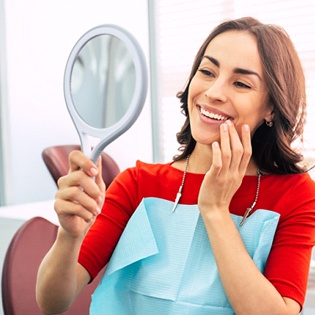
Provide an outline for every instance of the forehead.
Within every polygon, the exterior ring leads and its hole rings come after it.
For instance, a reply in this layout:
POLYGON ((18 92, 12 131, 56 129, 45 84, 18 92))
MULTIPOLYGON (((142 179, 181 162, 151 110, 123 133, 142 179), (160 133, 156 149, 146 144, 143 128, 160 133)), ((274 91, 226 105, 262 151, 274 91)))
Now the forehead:
POLYGON ((208 45, 205 51, 204 55, 206 55, 214 58, 222 65, 229 65, 235 67, 249 69, 256 71, 262 75, 262 64, 258 49, 257 41, 254 35, 246 31, 237 31, 233 30, 231 31, 227 31, 216 36, 208 45))

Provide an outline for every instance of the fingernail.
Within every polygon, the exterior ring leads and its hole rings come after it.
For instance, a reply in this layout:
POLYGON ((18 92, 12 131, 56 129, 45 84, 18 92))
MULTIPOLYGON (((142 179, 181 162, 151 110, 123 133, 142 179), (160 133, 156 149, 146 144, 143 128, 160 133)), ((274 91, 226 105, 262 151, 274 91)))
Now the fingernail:
POLYGON ((101 210, 98 206, 96 209, 96 215, 99 215, 101 212, 101 210))
POLYGON ((219 148, 219 146, 218 141, 217 143, 216 141, 212 143, 213 148, 219 148))
POLYGON ((250 131, 249 127, 250 126, 246 124, 244 126, 243 125, 244 131, 249 132, 250 131))
POLYGON ((226 120, 226 124, 229 126, 232 126, 233 125, 231 121, 232 120, 227 119, 229 120, 226 120))
POLYGON ((224 131, 227 131, 228 129, 228 127, 226 123, 224 123, 221 125, 224 131))
POLYGON ((97 199, 97 203, 99 203, 99 204, 103 202, 103 199, 100 195, 97 199))
POLYGON ((93 176, 96 176, 98 174, 98 170, 95 168, 91 168, 90 171, 93 176))

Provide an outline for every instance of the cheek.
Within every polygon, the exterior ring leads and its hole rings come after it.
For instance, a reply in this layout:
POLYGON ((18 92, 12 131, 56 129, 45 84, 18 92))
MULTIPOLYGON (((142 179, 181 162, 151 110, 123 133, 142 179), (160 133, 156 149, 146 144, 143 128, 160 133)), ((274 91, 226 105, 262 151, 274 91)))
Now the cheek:
POLYGON ((188 90, 188 95, 187 102, 188 106, 188 110, 190 113, 194 102, 195 93, 194 92, 194 87, 192 83, 191 83, 188 90))
POLYGON ((242 133, 242 127, 244 124, 248 124, 250 128, 250 132, 252 137, 253 135, 258 128, 263 124, 263 120, 260 121, 248 121, 241 123, 235 125, 235 127, 239 136, 241 137, 242 133))
POLYGON ((246 123, 249 127, 251 132, 251 135, 263 122, 263 116, 260 115, 259 110, 259 109, 254 110, 250 110, 250 108, 249 107, 247 111, 238 112, 238 117, 236 121, 235 122, 235 127, 238 132, 239 135, 241 135, 242 126, 246 123))
POLYGON ((192 99, 195 96, 200 94, 205 91, 205 87, 206 88, 204 83, 203 80, 199 80, 201 79, 195 76, 194 76, 191 81, 190 83, 188 92, 192 99))

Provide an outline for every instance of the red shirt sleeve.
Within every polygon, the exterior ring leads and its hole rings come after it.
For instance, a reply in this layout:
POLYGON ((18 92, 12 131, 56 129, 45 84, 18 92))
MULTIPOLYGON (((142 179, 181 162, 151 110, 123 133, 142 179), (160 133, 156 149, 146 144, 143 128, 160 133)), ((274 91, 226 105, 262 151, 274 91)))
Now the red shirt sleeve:
POLYGON ((92 279, 95 278, 98 273, 108 262, 129 219, 139 203, 138 187, 137 182, 137 168, 131 168, 119 174, 107 189, 105 201, 100 215, 99 215, 87 234, 82 244, 78 260, 80 264, 86 268, 92 279))
POLYGON ((309 178, 308 174, 295 175, 295 180, 290 180, 289 187, 284 187, 281 198, 280 213, 280 221, 275 236, 272 248, 268 259, 265 271, 265 275, 283 297, 288 297, 294 299, 302 306, 304 302, 307 287, 312 249, 315 243, 315 193, 314 182, 309 178))

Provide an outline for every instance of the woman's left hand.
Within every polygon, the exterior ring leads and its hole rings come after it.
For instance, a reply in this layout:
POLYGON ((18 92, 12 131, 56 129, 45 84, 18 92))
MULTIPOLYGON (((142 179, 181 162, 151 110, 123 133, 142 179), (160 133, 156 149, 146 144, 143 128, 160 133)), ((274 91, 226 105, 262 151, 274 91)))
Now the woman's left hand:
POLYGON ((235 193, 240 186, 247 169, 252 154, 250 130, 248 125, 242 125, 241 135, 240 137, 234 125, 230 120, 220 126, 220 145, 217 141, 212 144, 212 165, 206 174, 200 189, 198 200, 198 206, 201 213, 204 214, 215 213, 215 211, 229 211, 230 202, 235 193))

